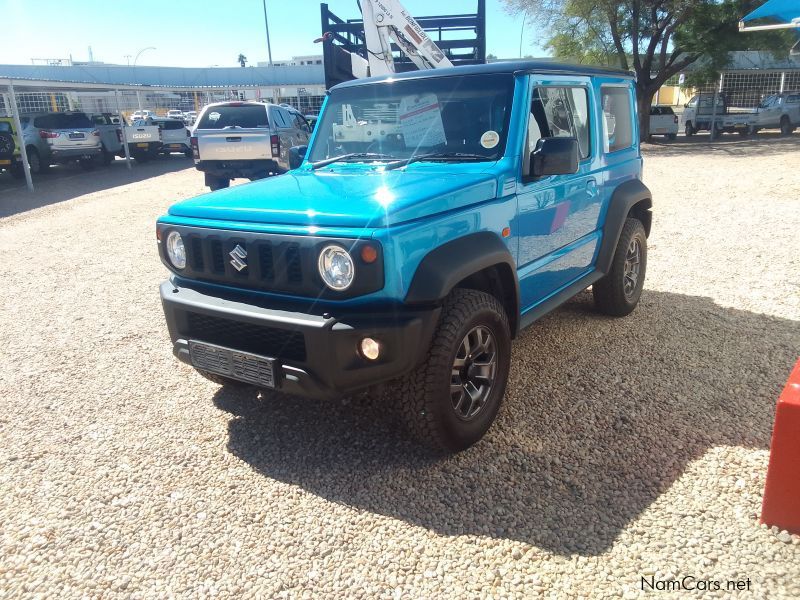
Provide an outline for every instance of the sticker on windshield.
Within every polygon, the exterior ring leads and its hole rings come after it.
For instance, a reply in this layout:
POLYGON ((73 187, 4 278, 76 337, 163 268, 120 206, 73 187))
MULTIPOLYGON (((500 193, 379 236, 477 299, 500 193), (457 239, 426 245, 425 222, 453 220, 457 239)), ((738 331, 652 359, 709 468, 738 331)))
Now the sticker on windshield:
POLYGON ((437 96, 433 94, 423 94, 418 96, 406 96, 401 99, 398 111, 398 118, 406 147, 434 146, 445 143, 446 139, 442 119, 441 108, 437 96))
POLYGON ((483 133, 480 139, 480 143, 483 148, 489 149, 493 148, 497 146, 500 140, 499 134, 496 131, 490 130, 483 133))
POLYGON ((220 119, 221 115, 219 112, 211 112, 208 116, 209 120, 213 121, 214 122, 220 119))

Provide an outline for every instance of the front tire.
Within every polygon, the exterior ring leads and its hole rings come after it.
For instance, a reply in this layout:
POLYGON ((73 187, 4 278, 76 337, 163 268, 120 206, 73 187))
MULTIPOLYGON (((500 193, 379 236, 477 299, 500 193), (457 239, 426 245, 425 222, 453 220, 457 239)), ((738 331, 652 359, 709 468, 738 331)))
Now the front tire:
POLYGON ((647 252, 647 238, 643 224, 636 218, 626 218, 614 255, 610 272, 593 285, 593 294, 596 307, 600 312, 612 316, 619 317, 628 315, 635 309, 641 296, 646 272, 647 252))
POLYGON ((413 436, 422 443, 438 452, 453 453, 466 449, 480 440, 495 420, 505 392, 510 366, 511 339, 508 318, 501 304, 495 297, 480 291, 456 288, 445 301, 440 318, 425 360, 419 367, 393 384, 404 420, 413 436))
POLYGON ((686 137, 692 137, 696 132, 691 122, 687 122, 685 125, 685 133, 686 137))

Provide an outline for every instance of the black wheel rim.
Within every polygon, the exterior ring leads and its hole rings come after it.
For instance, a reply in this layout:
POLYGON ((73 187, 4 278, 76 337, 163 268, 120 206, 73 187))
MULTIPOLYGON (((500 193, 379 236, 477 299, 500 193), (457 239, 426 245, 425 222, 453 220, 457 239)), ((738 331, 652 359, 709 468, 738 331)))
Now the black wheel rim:
POLYGON ((641 245, 638 239, 634 237, 631 241, 626 251, 624 267, 624 274, 623 287, 626 298, 631 299, 637 288, 639 280, 641 267, 641 245))
POLYGON ((466 421, 471 420, 478 416, 486 405, 494 384, 497 370, 497 346, 493 333, 488 327, 480 325, 471 329, 462 340, 456 353, 452 368, 450 393, 454 411, 459 418, 466 421))

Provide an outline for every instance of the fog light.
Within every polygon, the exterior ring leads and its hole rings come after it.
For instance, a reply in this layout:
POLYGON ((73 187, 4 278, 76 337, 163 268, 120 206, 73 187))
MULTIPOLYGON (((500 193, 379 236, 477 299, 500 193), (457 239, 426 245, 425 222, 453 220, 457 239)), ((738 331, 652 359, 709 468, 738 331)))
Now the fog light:
POLYGON ((360 350, 362 355, 366 358, 370 360, 375 360, 379 357, 380 351, 380 346, 379 342, 371 338, 367 337, 361 340, 360 345, 360 350))

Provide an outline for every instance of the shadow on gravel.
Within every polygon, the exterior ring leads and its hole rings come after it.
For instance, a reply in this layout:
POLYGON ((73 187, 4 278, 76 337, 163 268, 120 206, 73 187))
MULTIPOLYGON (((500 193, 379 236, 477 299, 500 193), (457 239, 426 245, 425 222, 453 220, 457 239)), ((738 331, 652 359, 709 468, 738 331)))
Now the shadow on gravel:
POLYGON ((229 451, 267 477, 298 486, 328 500, 402 520, 447 535, 469 534, 519 540, 559 554, 597 555, 609 549, 621 531, 673 484, 689 464, 717 445, 768 449, 775 401, 800 348, 800 323, 722 307, 705 298, 646 291, 639 309, 627 319, 608 319, 592 312, 590 293, 584 293, 523 333, 515 343, 511 379, 500 418, 485 439, 474 448, 450 458, 434 458, 404 439, 386 408, 377 401, 359 400, 323 403, 245 388, 222 387, 213 398, 218 407, 235 415, 229 425, 229 451))
POLYGON ((800 150, 800 133, 789 136, 783 136, 778 132, 759 132, 756 136, 743 137, 737 134, 724 134, 712 141, 709 134, 700 133, 690 139, 682 135, 673 141, 663 140, 655 136, 652 141, 642 145, 642 150, 645 155, 666 156, 690 156, 694 155, 713 156, 770 156, 800 150))
POLYGON ((6 217, 72 199, 79 196, 141 181, 153 177, 194 167, 193 161, 182 156, 173 155, 168 157, 159 158, 147 163, 132 163, 132 169, 128 171, 124 160, 116 160, 107 167, 98 167, 92 171, 84 172, 75 164, 52 166, 44 174, 34 177, 33 181, 35 189, 33 193, 28 191, 24 180, 20 181, 12 178, 8 173, 0 174, 0 218, 6 217))

